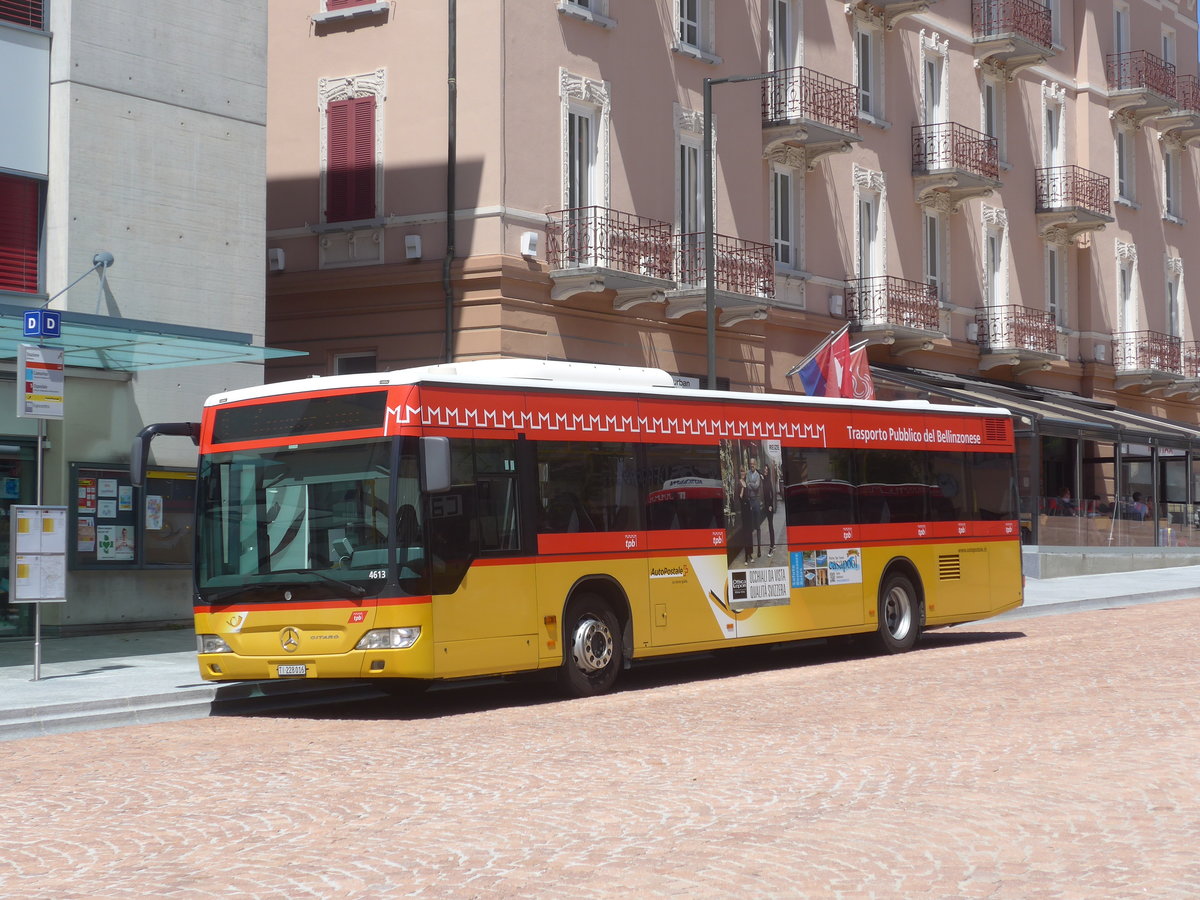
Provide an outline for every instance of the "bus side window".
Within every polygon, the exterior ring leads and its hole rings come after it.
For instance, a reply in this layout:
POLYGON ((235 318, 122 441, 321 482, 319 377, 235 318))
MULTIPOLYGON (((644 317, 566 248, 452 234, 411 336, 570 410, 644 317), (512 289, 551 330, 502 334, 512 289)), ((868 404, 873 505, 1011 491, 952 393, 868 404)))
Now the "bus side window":
POLYGON ((855 520, 855 487, 853 479, 853 451, 841 449, 807 448, 786 448, 784 452, 784 473, 786 482, 783 488, 788 526, 835 525, 852 524, 855 520))
POLYGON ((573 442, 543 441, 536 444, 538 532, 543 534, 640 530, 636 460, 635 450, 632 444, 612 442, 573 442))
POLYGON ((650 444, 645 446, 645 463, 641 477, 645 494, 647 527, 651 530, 725 529, 725 489, 722 477, 720 448, 716 445, 706 446, 650 444))

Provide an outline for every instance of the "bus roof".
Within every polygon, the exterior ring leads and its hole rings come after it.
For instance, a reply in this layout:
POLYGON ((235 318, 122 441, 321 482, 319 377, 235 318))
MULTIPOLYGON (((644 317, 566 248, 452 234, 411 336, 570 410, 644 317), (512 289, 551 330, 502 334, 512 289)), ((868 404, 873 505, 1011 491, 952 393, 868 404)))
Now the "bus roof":
POLYGON ((681 398, 759 403, 768 402, 807 405, 850 405, 868 408, 887 407, 974 415, 1010 415, 1005 408, 933 404, 923 400, 875 401, 815 397, 799 394, 717 391, 680 387, 672 375, 661 369, 560 361, 516 358, 467 361, 441 364, 384 372, 334 376, 318 376, 227 391, 210 396, 204 404, 210 406, 326 390, 341 390, 423 383, 469 387, 504 387, 516 389, 554 390, 616 394, 655 395, 668 391, 681 398))

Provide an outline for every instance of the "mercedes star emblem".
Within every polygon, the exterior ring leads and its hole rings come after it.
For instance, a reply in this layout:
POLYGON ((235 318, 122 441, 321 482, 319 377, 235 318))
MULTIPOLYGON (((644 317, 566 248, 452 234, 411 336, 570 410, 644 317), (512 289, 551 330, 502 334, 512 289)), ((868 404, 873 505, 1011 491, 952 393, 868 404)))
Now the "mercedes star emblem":
POLYGON ((295 651, 299 648, 300 636, 299 631, 294 627, 287 627, 280 632, 280 640, 283 650, 290 653, 295 651))

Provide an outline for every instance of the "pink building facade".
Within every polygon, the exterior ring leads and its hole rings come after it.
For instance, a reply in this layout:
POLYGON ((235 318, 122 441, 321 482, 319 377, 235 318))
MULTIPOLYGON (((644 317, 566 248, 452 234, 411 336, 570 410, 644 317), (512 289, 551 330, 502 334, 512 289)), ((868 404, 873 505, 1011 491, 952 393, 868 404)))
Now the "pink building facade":
POLYGON ((880 395, 1009 405, 1024 422, 1020 485, 1029 541, 1045 547, 1171 547, 1177 560, 1200 541, 1200 287, 1192 304, 1200 199, 1195 141, 1200 136, 1196 4, 1171 0, 911 0, 858 3, 769 0, 525 0, 424 4, 310 0, 310 9, 276 0, 269 5, 267 341, 311 354, 271 365, 270 380, 465 359, 515 356, 651 366, 703 383, 709 327, 705 275, 705 125, 712 127, 716 377, 721 387, 758 391, 798 391, 789 371, 825 336, 849 320, 854 342, 867 342, 880 395), (1049 500, 1067 486, 1081 503, 1074 516, 1053 516, 1049 500), (1131 516, 1133 491, 1153 502, 1145 520, 1131 516), (704 121, 704 79, 713 79, 711 117, 704 121))

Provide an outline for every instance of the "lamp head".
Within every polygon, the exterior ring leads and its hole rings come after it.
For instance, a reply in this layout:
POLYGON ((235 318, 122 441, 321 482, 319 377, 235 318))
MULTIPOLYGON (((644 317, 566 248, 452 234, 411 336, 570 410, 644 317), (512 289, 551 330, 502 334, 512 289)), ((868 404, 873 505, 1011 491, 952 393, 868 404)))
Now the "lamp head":
POLYGON ((112 266, 115 260, 113 254, 107 251, 100 251, 95 254, 93 258, 93 266, 106 269, 112 266))

